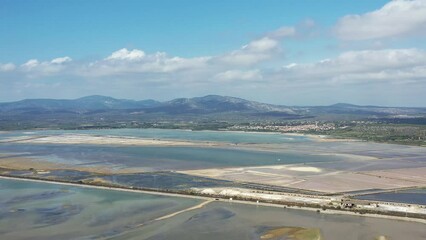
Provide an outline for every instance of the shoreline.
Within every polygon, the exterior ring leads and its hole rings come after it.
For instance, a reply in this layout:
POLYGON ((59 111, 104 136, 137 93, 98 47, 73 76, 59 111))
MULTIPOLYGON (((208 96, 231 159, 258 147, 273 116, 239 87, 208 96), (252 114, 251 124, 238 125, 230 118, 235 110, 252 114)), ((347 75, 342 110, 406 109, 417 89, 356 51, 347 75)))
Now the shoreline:
MULTIPOLYGON (((82 144, 87 145, 104 146, 102 145, 117 146, 126 146, 169 147, 194 147, 217 148, 237 148, 237 149, 275 152, 281 148, 276 148, 276 145, 285 144, 292 144, 292 142, 275 143, 275 142, 260 143, 240 142, 235 143, 231 141, 209 140, 180 139, 178 138, 161 138, 143 137, 125 136, 103 135, 76 133, 63 133, 55 135, 39 135, 11 137, 0 139, 0 144, 7 144, 11 143, 22 144, 31 144, 42 145, 47 144, 80 145, 82 144)), ((256 135, 257 134, 262 134, 305 137, 308 142, 357 142, 349 139, 336 139, 321 135, 306 134, 298 133, 264 132, 252 132, 232 131, 226 130, 222 131, 204 130, 196 130, 199 132, 208 132, 243 133, 256 135)))
POLYGON ((193 132, 234 132, 238 133, 259 134, 279 134, 293 136, 302 136, 307 138, 315 142, 369 142, 383 144, 398 145, 407 146, 422 147, 426 147, 426 145, 408 144, 391 142, 381 141, 372 141, 359 138, 355 138, 351 137, 347 138, 329 135, 308 133, 290 132, 264 131, 253 131, 231 130, 227 129, 221 130, 212 130, 208 129, 202 130, 185 129, 165 128, 118 128, 111 127, 107 128, 103 128, 83 129, 75 128, 71 129, 53 128, 44 128, 24 129, 2 130, 0 134, 5 133, 9 133, 27 131, 47 131, 51 130, 55 131, 73 131, 100 130, 129 129, 147 129, 170 130, 175 130, 193 132))
MULTIPOLYGON (((222 132, 229 133, 256 134, 275 135, 284 135, 300 137, 306 137, 313 141, 331 140, 332 141, 343 141, 347 140, 350 141, 354 141, 354 139, 348 139, 330 138, 325 135, 320 135, 304 133, 290 132, 268 131, 254 131, 232 130, 225 129, 223 130, 208 130, 210 129, 202 130, 183 129, 163 128, 135 128, 135 129, 142 130, 146 129, 151 130, 172 130, 190 132, 203 132, 224 133, 222 132)), ((32 133, 36 133, 36 131, 54 130, 65 131, 87 131, 84 129, 34 129, 32 133)), ((25 131, 27 130, 11 130, 9 131, 0 131, 0 133, 9 133, 25 131)), ((180 139, 169 139, 160 139, 165 141, 170 140, 172 141, 180 139)), ((104 128, 99 129, 90 129, 96 131, 100 130, 104 130, 104 128)), ((111 130, 115 130, 118 128, 106 128, 111 130)), ((132 129, 134 128, 121 128, 124 129, 132 129)), ((128 136, 119 136, 122 137, 128 137, 133 138, 128 136)), ((83 133, 74 133, 77 135, 83 133)), ((149 140, 149 138, 146 139, 149 140)), ((143 139, 145 138, 140 138, 143 139)))
MULTIPOLYGON (((210 203, 214 201, 223 202, 243 204, 250 205, 271 207, 291 209, 296 210, 313 211, 322 214, 322 213, 336 215, 348 215, 362 217, 370 217, 403 221, 411 222, 415 222, 419 223, 426 224, 426 219, 407 217, 396 216, 381 214, 375 214, 369 213, 361 214, 356 212, 350 211, 342 211, 330 209, 323 210, 320 208, 310 207, 294 206, 290 206, 276 203, 258 202, 251 201, 247 200, 233 200, 221 198, 217 198, 210 196, 191 195, 183 193, 162 192, 154 190, 150 191, 141 189, 134 189, 123 187, 107 186, 103 186, 88 184, 82 184, 70 182, 64 182, 55 180, 26 178, 24 177, 17 177, 0 175, 0 179, 33 182, 52 184, 76 187, 94 189, 129 192, 165 196, 197 199, 204 200, 210 203)), ((198 206, 199 204, 195 206, 194 207, 198 206)))

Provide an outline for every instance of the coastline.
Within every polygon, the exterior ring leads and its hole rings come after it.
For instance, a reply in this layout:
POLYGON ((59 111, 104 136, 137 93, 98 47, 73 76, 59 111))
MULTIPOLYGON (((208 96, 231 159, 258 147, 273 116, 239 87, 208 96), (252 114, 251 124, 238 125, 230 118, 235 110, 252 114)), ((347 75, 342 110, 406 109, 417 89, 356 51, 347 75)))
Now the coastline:
POLYGON ((14 137, 2 140, 0 140, 0 143, 9 143, 52 144, 67 144, 71 145, 76 144, 99 145, 113 145, 136 146, 198 146, 200 145, 213 146, 216 144, 209 142, 199 142, 182 140, 168 139, 160 139, 146 138, 123 136, 98 136, 87 134, 59 134, 61 135, 49 136, 37 135, 33 137, 28 138, 18 137, 14 137))
MULTIPOLYGON (((163 192, 153 190, 151 191, 140 189, 133 189, 125 187, 106 186, 102 186, 89 184, 82 184, 70 182, 63 182, 55 180, 47 180, 19 177, 6 176, 0 175, 0 179, 23 181, 43 183, 49 184, 53 184, 76 187, 98 189, 114 191, 118 191, 149 194, 174 197, 189 198, 204 200, 209 203, 215 201, 243 204, 250 205, 271 207, 291 209, 297 210, 312 211, 318 212, 319 209, 319 214, 346 215, 356 216, 361 217, 370 217, 403 221, 414 222, 426 224, 426 219, 406 217, 395 216, 391 215, 367 213, 363 214, 351 211, 342 211, 330 209, 322 210, 319 208, 312 207, 294 206, 290 206, 276 203, 258 202, 251 201, 247 200, 233 200, 221 198, 216 198, 209 196, 191 195, 183 193, 179 193, 163 192)), ((193 207, 199 207, 198 205, 193 207)))
MULTIPOLYGON (((138 129, 171 130, 175 130, 189 132, 203 132, 224 133, 222 132, 229 133, 255 134, 280 135, 284 135, 302 137, 306 137, 313 141, 323 141, 321 140, 328 141, 358 141, 354 139, 349 139, 329 138, 329 136, 323 135, 308 134, 304 133, 289 132, 267 131, 253 131, 231 130, 226 129, 222 130, 203 130, 181 129, 174 129, 152 128, 138 128, 138 129)), ((73 131, 83 131, 85 130, 75 129, 68 130, 66 129, 42 129, 43 130, 50 130, 73 131)), ((11 130, 9 131, 0 131, 0 133, 19 132, 22 130, 11 130)), ((167 141, 175 141, 180 139, 161 139, 167 141)), ((135 137, 124 136, 120 136, 123 138, 133 138, 135 137)), ((81 133, 76 133, 73 135, 86 135, 81 133)), ((150 140, 152 139, 146 138, 141 138, 139 139, 150 140)), ((186 143, 191 141, 185 141, 179 140, 186 143)), ((41 129, 38 129, 34 129, 35 132, 41 129)), ((94 129, 97 130, 103 130, 101 129, 94 129)), ((114 127, 110 129, 115 129, 114 127)), ((107 135, 103 137, 108 137, 107 135)), ((210 141, 206 141, 207 143, 210 141)))
MULTIPOLYGON (((416 145, 400 143, 389 142, 383 141, 374 141, 357 138, 348 138, 334 137, 330 135, 316 134, 309 133, 289 132, 260 131, 253 131, 231 130, 227 129, 219 130, 221 129, 216 130, 212 130, 208 129, 204 130, 183 129, 165 128, 116 128, 110 127, 112 128, 101 128, 89 129, 92 130, 115 129, 148 129, 171 130, 177 130, 191 132, 228 132, 254 134, 274 134, 279 135, 279 134, 291 136, 301 136, 306 137, 312 141, 317 142, 368 142, 384 144, 399 145, 415 146, 420 147, 426 147, 426 145, 416 145)), ((77 128, 73 129, 51 128, 33 128, 35 129, 16 130, 18 129, 10 130, 4 130, 0 131, 0 134, 5 133, 25 131, 53 130, 70 131, 83 131, 87 129, 79 129, 77 128)))

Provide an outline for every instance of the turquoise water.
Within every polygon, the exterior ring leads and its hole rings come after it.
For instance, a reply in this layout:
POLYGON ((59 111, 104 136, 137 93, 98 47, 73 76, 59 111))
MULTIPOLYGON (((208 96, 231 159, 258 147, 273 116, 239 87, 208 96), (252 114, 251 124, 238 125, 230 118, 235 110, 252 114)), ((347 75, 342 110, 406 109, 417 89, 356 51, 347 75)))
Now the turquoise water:
POLYGON ((417 240, 424 239, 425 233, 425 225, 418 223, 372 218, 357 216, 320 214, 316 212, 222 202, 214 202, 200 209, 189 211, 161 221, 151 221, 157 218, 198 204, 199 200, 109 190, 64 186, 53 184, 0 179, 0 238, 13 240, 18 239, 110 239, 170 239, 182 240, 191 239, 258 239, 269 229, 287 227, 319 228, 325 240, 372 240, 381 235, 386 236, 390 239, 404 239, 417 240))

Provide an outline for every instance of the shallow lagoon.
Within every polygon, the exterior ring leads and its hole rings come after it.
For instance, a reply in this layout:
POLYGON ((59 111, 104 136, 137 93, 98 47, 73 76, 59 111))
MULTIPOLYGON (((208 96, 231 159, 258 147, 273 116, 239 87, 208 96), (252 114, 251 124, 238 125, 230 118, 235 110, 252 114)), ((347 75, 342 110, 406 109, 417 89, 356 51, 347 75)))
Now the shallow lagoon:
POLYGON ((56 163, 87 166, 105 165, 113 169, 120 169, 128 167, 137 167, 144 171, 173 170, 180 170, 208 168, 292 164, 297 163, 305 163, 315 167, 328 169, 361 171, 417 167, 426 167, 426 148, 397 145, 357 142, 329 142, 313 141, 310 137, 275 133, 254 133, 211 131, 196 131, 157 129, 100 129, 98 130, 56 130, 22 131, 0 132, 0 139, 10 137, 79 134, 106 136, 120 136, 152 139, 218 142, 227 143, 220 147, 135 146, 67 144, 58 145, 46 144, 0 143, 0 158, 11 157, 31 157, 56 163), (354 161, 343 156, 334 154, 345 154, 377 157, 381 159, 389 159, 392 161, 354 161))
POLYGON ((169 139, 195 141, 209 141, 233 143, 278 143, 307 142, 311 141, 309 137, 298 135, 294 135, 274 133, 259 133, 239 132, 217 131, 195 131, 185 130, 163 129, 99 129, 97 130, 48 130, 26 131, 13 131, 0 133, 0 139, 7 137, 15 137, 25 135, 31 136, 32 135, 49 135, 72 134, 81 134, 105 136, 113 136, 132 137, 154 139, 169 139))
POLYGON ((95 239, 103 237, 110 237, 122 233, 161 216, 184 209, 201 202, 195 199, 168 197, 155 195, 108 190, 94 189, 33 182, 9 180, 0 179, 0 239, 95 239))
POLYGON ((52 184, 10 180, 0 180, 0 235, 5 239, 162 239, 258 239, 272 229, 287 227, 300 227, 308 229, 318 229, 325 240, 343 239, 352 240, 372 240, 376 237, 382 235, 387 236, 391 239, 408 239, 413 240, 424 239, 426 235, 424 224, 356 216, 319 214, 312 211, 308 211, 240 204, 225 202, 213 202, 203 208, 189 211, 161 221, 154 222, 150 220, 199 204, 200 200, 152 195, 147 194, 98 189, 93 189, 52 184))
MULTIPOLYGON (((426 235, 425 224, 356 216, 343 215, 319 214, 313 211, 309 211, 249 205, 215 202, 202 209, 185 213, 176 218, 169 219, 162 223, 155 223, 141 230, 118 237, 113 239, 200 239, 206 240, 215 239, 259 239, 270 229, 275 229, 285 227, 300 227, 308 229, 319 229, 324 240, 374 240, 379 236, 385 236, 389 239, 405 239, 416 240, 425 239, 426 235)), ((271 239, 293 239, 280 237, 271 239)))
POLYGON ((182 147, 134 146, 123 146, 117 147, 113 146, 83 145, 25 144, 0 144, 0 152, 16 153, 17 156, 31 157, 56 163, 63 163, 75 165, 107 165, 114 168, 136 167, 141 168, 145 171, 181 170, 207 168, 222 167, 245 166, 278 165, 284 164, 338 161, 342 157, 325 155, 293 152, 279 152, 223 148, 201 147, 182 147))
MULTIPOLYGON (((294 151, 268 151, 251 149, 246 145, 244 149, 240 148, 236 145, 232 147, 213 147, 141 146, 90 145, 78 144, 73 145, 61 144, 29 144, 13 143, 0 143, 0 152, 7 155, 2 157, 29 157, 54 163, 84 166, 107 166, 112 169, 137 168, 142 171, 159 171, 182 170, 224 167, 256 166, 267 165, 336 161, 342 159, 340 157, 306 153, 294 151)), ((48 130, 3 132, 0 136, 7 137, 56 135, 69 134, 85 134, 105 136, 121 136, 154 139, 173 139, 193 141, 200 141, 234 143, 255 143, 259 144, 274 143, 306 143, 311 141, 309 137, 271 133, 255 133, 233 132, 203 131, 170 130, 156 129, 101 129, 99 130, 48 130)))

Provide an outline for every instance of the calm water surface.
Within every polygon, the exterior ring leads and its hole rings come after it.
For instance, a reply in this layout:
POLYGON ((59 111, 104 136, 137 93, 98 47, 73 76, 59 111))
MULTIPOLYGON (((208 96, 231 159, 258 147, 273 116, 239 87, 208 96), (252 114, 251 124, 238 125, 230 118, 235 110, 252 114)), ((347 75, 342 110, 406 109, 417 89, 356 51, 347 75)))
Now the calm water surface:
POLYGON ((373 240, 377 237, 383 235, 393 239, 403 239, 418 240, 426 238, 425 224, 355 216, 319 214, 315 212, 221 202, 214 202, 203 208, 186 212, 164 220, 153 222, 155 218, 198 204, 199 200, 151 195, 136 193, 55 185, 55 184, 29 182, 10 180, 0 180, 0 233, 1 239, 154 239, 257 239, 270 229, 286 227, 318 228, 325 240, 373 240))
POLYGON ((70 134, 84 134, 104 136, 117 136, 134 137, 156 139, 172 139, 198 141, 212 141, 234 143, 280 143, 303 142, 307 142, 311 141, 308 137, 289 135, 274 133, 252 133, 236 132, 214 131, 194 131, 184 130, 162 129, 101 129, 97 130, 51 130, 29 131, 13 131, 0 133, 0 138, 21 136, 24 135, 47 135, 70 134))
POLYGON ((384 193, 371 194, 359 196, 356 198, 360 199, 369 200, 374 200, 392 202, 399 202, 411 204, 417 204, 426 205, 426 189, 424 188, 422 189, 405 190, 401 191, 384 193))
POLYGON ((197 199, 167 197, 154 195, 107 190, 93 189, 52 184, 0 179, 0 239, 97 239, 114 236, 130 230, 161 216, 181 210, 200 203, 197 199))

